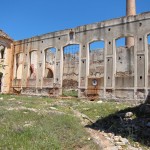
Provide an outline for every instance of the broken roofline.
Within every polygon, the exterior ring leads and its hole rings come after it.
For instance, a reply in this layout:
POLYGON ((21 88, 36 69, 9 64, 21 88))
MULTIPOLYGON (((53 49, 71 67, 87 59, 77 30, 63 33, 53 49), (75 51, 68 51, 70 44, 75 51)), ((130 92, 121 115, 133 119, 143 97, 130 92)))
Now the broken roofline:
POLYGON ((7 39, 11 41, 13 41, 13 39, 7 34, 2 30, 0 28, 0 37, 7 39))
POLYGON ((87 31, 89 31, 97 29, 107 28, 120 25, 120 24, 124 24, 133 22, 137 22, 141 20, 141 21, 145 20, 150 19, 150 10, 149 12, 145 12, 137 15, 130 16, 126 16, 118 18, 116 18, 100 22, 84 25, 75 27, 75 28, 66 29, 57 31, 51 32, 45 34, 37 35, 32 37, 19 40, 14 41, 16 42, 16 45, 18 41, 19 42, 24 41, 25 43, 32 42, 27 40, 31 40, 33 41, 38 39, 36 38, 40 38, 37 40, 42 40, 46 39, 47 34, 48 36, 48 38, 54 38, 54 37, 56 38, 62 36, 66 36, 67 34, 66 35, 67 30, 69 33, 71 30, 75 32, 76 34, 79 33, 87 31), (35 38, 37 39, 34 39, 35 38))

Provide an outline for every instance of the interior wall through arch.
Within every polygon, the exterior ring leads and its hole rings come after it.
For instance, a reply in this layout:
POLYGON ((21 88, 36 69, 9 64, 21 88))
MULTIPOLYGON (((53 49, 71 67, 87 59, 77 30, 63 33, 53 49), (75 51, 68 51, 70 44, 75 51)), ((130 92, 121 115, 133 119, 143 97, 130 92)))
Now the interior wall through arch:
MULTIPOLYGON (((126 44, 126 41, 127 37, 122 37, 116 40, 116 74, 119 75, 132 75, 134 72, 134 64, 133 66, 134 60, 134 45, 130 47, 129 48, 126 44)), ((132 38, 133 40, 133 37, 132 38)))
POLYGON ((30 73, 30 77, 31 79, 35 79, 36 78, 37 70, 37 51, 31 51, 30 54, 30 69, 29 67, 30 71, 29 69, 30 73))
POLYGON ((45 72, 44 77, 47 78, 53 78, 54 76, 55 62, 56 52, 56 48, 52 48, 54 47, 50 48, 49 48, 45 50, 45 72))
POLYGON ((116 87, 133 87, 134 85, 134 44, 135 44, 133 40, 135 38, 131 37, 132 41, 130 44, 132 43, 132 46, 129 47, 126 42, 127 38, 129 39, 129 37, 119 37, 121 38, 116 39, 116 44, 115 42, 116 50, 116 78, 115 82, 116 87))
POLYGON ((16 55, 16 79, 22 79, 22 75, 23 63, 23 53, 19 53, 17 54, 16 55))
POLYGON ((95 42, 91 42, 89 45, 89 76, 92 77, 103 77, 104 75, 104 53, 105 45, 104 41, 93 41, 95 42))
POLYGON ((63 87, 66 89, 77 89, 78 85, 79 71, 79 51, 80 47, 79 44, 71 44, 73 45, 68 45, 63 48, 63 87))

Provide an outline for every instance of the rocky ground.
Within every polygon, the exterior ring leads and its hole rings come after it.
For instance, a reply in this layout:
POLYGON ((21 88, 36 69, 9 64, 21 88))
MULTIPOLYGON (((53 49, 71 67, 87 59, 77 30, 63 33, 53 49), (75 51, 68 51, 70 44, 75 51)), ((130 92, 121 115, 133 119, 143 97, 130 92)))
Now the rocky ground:
POLYGON ((93 123, 93 121, 88 117, 82 114, 80 114, 80 118, 89 120, 90 123, 91 121, 91 125, 86 125, 88 131, 95 140, 100 142, 101 148, 105 150, 150 150, 150 105, 148 104, 142 104, 116 113, 102 119, 100 119, 93 123), (148 147, 144 147, 140 145, 145 145, 148 147), (132 140, 132 142, 129 141, 130 137, 132 140))

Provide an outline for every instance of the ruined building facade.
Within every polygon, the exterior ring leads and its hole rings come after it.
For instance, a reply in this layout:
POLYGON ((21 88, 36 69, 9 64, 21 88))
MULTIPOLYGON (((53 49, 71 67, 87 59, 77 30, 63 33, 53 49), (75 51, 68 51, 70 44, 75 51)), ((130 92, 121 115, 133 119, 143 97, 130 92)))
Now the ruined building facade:
POLYGON ((12 40, 7 34, 0 30, 0 89, 2 93, 11 93, 15 92, 23 94, 31 94, 56 96, 61 95, 64 90, 73 90, 77 92, 79 97, 86 97, 95 96, 106 99, 114 99, 114 98, 131 100, 144 99, 146 98, 150 90, 150 12, 149 12, 137 15, 124 17, 96 23, 77 27, 75 28, 49 33, 22 40, 16 41, 12 40), (123 40, 131 37, 134 42, 130 45, 124 44, 123 40), (121 38, 123 42, 118 42, 121 38))

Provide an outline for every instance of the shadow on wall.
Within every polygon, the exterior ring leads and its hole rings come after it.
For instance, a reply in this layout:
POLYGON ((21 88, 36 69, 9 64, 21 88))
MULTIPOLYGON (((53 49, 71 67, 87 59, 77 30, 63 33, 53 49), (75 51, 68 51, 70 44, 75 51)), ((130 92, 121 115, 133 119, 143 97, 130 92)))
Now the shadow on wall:
POLYGON ((112 133, 117 136, 119 136, 119 135, 125 138, 129 138, 135 142, 138 142, 142 144, 143 145, 150 146, 150 104, 146 104, 146 103, 132 108, 128 108, 124 110, 119 111, 104 118, 101 118, 99 119, 94 123, 85 127, 90 128, 97 130, 103 131, 107 133, 112 133))

